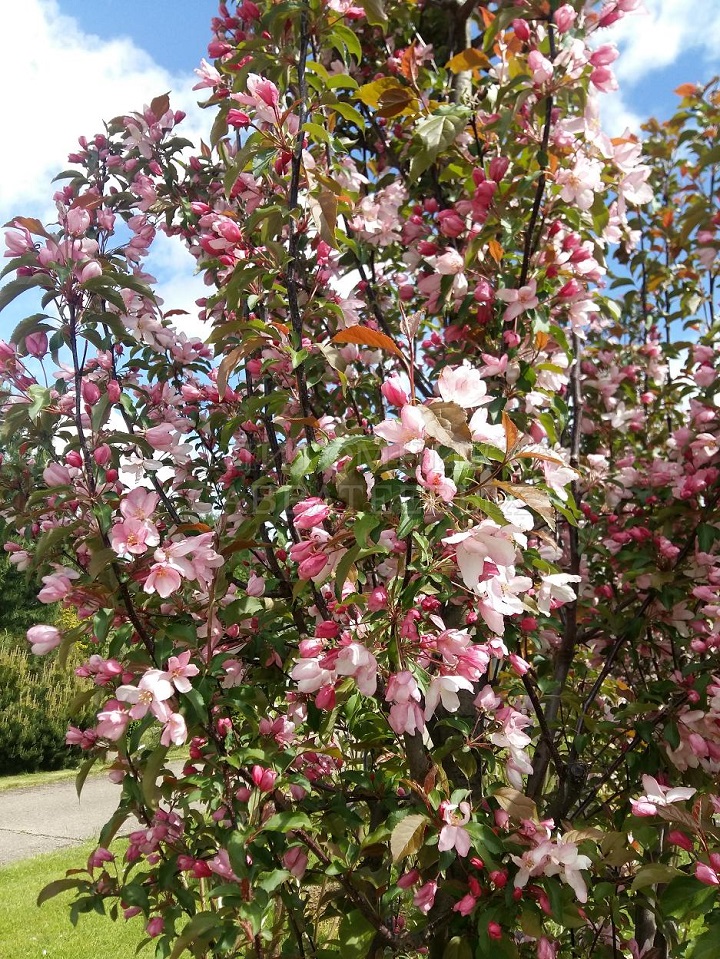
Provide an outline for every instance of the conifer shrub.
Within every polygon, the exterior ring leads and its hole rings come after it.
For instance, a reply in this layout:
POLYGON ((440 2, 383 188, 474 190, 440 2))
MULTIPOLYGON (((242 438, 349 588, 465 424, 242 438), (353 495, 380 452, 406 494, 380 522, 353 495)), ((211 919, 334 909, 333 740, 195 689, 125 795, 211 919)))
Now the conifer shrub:
POLYGON ((55 662, 46 660, 41 662, 7 639, 0 644, 0 775, 67 768, 77 764, 80 750, 66 746, 65 737, 71 714, 71 704, 85 687, 70 668, 62 668, 55 662))

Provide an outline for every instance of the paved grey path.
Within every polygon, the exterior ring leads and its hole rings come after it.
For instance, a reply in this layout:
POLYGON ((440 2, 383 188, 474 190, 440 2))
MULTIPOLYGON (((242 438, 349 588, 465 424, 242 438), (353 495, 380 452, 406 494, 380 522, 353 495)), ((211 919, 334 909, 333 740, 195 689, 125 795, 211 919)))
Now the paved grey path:
MULTIPOLYGON (((80 800, 77 796, 74 780, 13 789, 0 793, 0 866, 8 863, 65 847, 80 844, 96 836, 118 806, 121 787, 112 783, 104 776, 90 776, 85 782, 80 800)), ((123 833, 132 830, 134 824, 131 820, 124 824, 123 833)))

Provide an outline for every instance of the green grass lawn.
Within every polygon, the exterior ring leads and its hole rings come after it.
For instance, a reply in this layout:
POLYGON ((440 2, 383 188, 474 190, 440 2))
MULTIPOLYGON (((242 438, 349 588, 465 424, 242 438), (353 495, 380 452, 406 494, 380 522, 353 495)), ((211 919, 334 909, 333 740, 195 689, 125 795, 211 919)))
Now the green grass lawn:
MULTIPOLYGON (((34 786, 40 786, 57 782, 74 780, 77 775, 78 769, 65 769, 46 772, 24 773, 0 777, 0 793, 13 789, 34 786)), ((102 767, 98 767, 98 772, 103 772, 102 767)))
MULTIPOLYGON (((83 867, 93 846, 74 847, 0 868, 0 902, 2 906, 2 920, 0 924, 0 956, 4 959, 108 959, 133 959, 138 943, 145 937, 142 917, 114 923, 108 918, 93 914, 80 915, 77 927, 73 927, 69 919, 69 904, 73 898, 72 892, 62 893, 38 908, 35 901, 39 892, 49 881, 64 877, 66 869, 83 867)), ((140 954, 149 958, 154 950, 150 949, 140 954)))

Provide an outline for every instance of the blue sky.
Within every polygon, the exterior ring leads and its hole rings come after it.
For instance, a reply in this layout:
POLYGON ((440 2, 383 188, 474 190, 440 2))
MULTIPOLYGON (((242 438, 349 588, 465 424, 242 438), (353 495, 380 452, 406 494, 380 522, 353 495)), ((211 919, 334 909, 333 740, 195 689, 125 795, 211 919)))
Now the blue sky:
POLYGON ((178 73, 192 69, 206 52, 206 47, 210 34, 210 21, 217 11, 216 0, 60 0, 59 6, 64 13, 75 18, 85 32, 96 34, 105 41, 121 32, 132 38, 135 44, 147 51, 155 61, 170 71, 178 73))
MULTIPOLYGON (((101 119, 142 107, 158 94, 172 90, 171 103, 189 113, 181 131, 195 143, 208 129, 212 118, 197 108, 198 93, 192 93, 195 67, 206 53, 211 19, 218 7, 214 0, 0 0, 0 127, 3 131, 3 149, 0 153, 0 224, 21 213, 52 220, 51 177, 66 166, 66 158, 81 134, 91 135, 101 129, 101 119)), ((628 17, 606 37, 619 43, 621 56, 614 66, 622 87, 620 93, 605 98, 604 118, 610 133, 620 134, 627 124, 634 131, 648 115, 669 116, 677 102, 671 91, 683 81, 703 82, 720 70, 720 0, 645 0, 647 14, 628 17)), ((192 276, 193 262, 178 244, 162 240, 152 262, 168 307, 193 308, 194 300, 205 293, 200 281, 192 276)), ((6 338, 20 314, 22 301, 16 309, 0 316, 0 337, 6 338)))

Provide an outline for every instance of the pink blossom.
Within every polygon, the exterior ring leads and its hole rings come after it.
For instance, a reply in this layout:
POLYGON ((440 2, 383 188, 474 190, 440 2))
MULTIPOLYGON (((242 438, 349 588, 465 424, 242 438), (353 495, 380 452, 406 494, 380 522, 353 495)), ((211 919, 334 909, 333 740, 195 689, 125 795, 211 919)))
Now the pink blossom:
POLYGON ((125 519, 130 520, 134 520, 140 522, 148 520, 152 517, 160 498, 158 494, 145 489, 141 487, 135 487, 121 502, 120 507, 120 511, 125 519))
POLYGON ((178 656, 173 656, 169 657, 167 667, 167 676, 179 692, 184 693, 189 692, 192 687, 189 679, 198 675, 199 671, 198 667, 190 663, 191 652, 188 650, 182 653, 178 656))
POLYGON ((445 502, 451 502, 457 493, 457 487, 452 480, 446 477, 444 462, 436 451, 427 448, 423 451, 422 464, 416 468, 416 477, 419 484, 426 489, 434 493, 445 502))
POLYGON ((456 558, 463 579, 468 589, 476 589, 484 574, 486 561, 490 560, 500 566, 512 566, 515 560, 516 548, 512 536, 520 531, 513 526, 500 527, 495 521, 487 519, 468 530, 444 538, 443 543, 455 546, 456 558))
POLYGON ((536 598, 538 609, 545 614, 549 614, 553 604, 560 605, 577 599, 575 591, 567 584, 572 583, 580 583, 581 576, 558 573, 559 574, 549 574, 542 576, 540 588, 537 593, 536 598))
POLYGON ((377 688, 377 662, 373 654, 364 646, 357 642, 352 642, 340 650, 336 660, 335 669, 338 674, 353 677, 361 693, 367 696, 373 696, 377 688))
POLYGON ((330 514, 330 507, 325 501, 318 497, 309 497, 294 506, 292 510, 293 514, 295 527, 302 530, 307 530, 321 525, 327 519, 330 514))
POLYGON ((518 289, 499 289, 496 293, 497 298, 508 304, 503 315, 503 319, 506 323, 514 319, 524 311, 534 309, 538 306, 539 301, 536 295, 536 281, 533 279, 526 285, 518 289))
POLYGON ((708 865, 700 862, 697 862, 695 866, 695 877, 701 882, 707 885, 720 885, 720 877, 715 869, 708 865))
POLYGON ((98 721, 96 731, 98 735, 111 741, 118 741, 124 733, 130 721, 129 711, 125 705, 116 699, 110 699, 105 705, 103 710, 98 715, 98 721))
POLYGON ((208 63, 205 59, 201 59, 201 66, 194 71, 199 78, 199 82, 193 86, 193 90, 208 88, 213 88, 221 84, 222 77, 215 67, 208 63))
POLYGON ((145 592, 151 594, 155 592, 164 599, 181 588, 182 581, 178 572, 174 567, 167 563, 155 563, 151 568, 150 572, 145 581, 143 588, 145 592))
POLYGON ((505 452, 507 445, 507 437, 502 423, 494 424, 488 424, 488 410, 485 408, 479 408, 472 416, 469 423, 472 439, 475 442, 485 443, 505 452))
POLYGON ((523 888, 531 877, 560 875, 563 881, 571 886, 579 902, 583 903, 587 902, 587 889, 580 870, 590 869, 592 863, 589 857, 579 854, 577 844, 559 839, 555 842, 549 839, 542 840, 538 845, 524 853, 522 857, 512 856, 513 861, 520 867, 514 881, 515 888, 523 888))
POLYGON ((148 522, 135 519, 126 519, 113 526, 110 535, 112 548, 120 558, 128 558, 141 555, 148 549, 159 545, 159 535, 155 526, 148 522))
POLYGON ((34 249, 34 243, 31 235, 27 228, 20 226, 15 226, 11 229, 8 229, 5 234, 6 251, 4 257, 12 257, 21 256, 34 249))
POLYGON ((62 641, 62 635, 54 626, 44 625, 37 625, 27 630, 27 640, 31 645, 31 652, 36 655, 44 655, 59 646, 62 641))
POLYGON ((438 390, 443 400, 447 402, 453 402, 466 409, 471 409, 489 403, 493 397, 487 395, 487 387, 479 370, 468 365, 464 365, 455 368, 446 367, 442 370, 438 382, 438 390))
POLYGON ((247 93, 232 94, 232 99, 242 105, 253 108, 257 122, 266 126, 276 124, 279 119, 279 91, 273 82, 252 72, 248 76, 246 85, 247 93))
POLYGON ((209 869, 215 874, 226 880, 233 881, 239 881, 231 866, 227 849, 221 849, 218 853, 207 862, 209 869))
POLYGON ((150 919, 147 924, 145 930, 149 938, 155 938, 163 933, 165 926, 165 921, 162 916, 157 916, 150 919))
POLYGON ((477 903, 477 898, 470 893, 466 893, 453 907, 453 910, 463 916, 466 916, 472 913, 477 903))
POLYGON ((411 453, 419 453, 423 450, 425 443, 425 428, 422 414, 418 408, 408 404, 401 408, 399 420, 386 420, 374 427, 374 432, 388 442, 390 446, 382 450, 381 461, 384 463, 406 452, 411 453))
POLYGON ((434 903, 437 890, 437 881, 430 881, 419 888, 416 892, 413 898, 413 903, 420 911, 426 915, 429 913, 434 903))
POLYGON ((402 889, 406 889, 410 888, 417 883, 420 878, 420 873, 418 869, 413 868, 398 878, 397 883, 398 887, 402 889))
POLYGON ((551 79, 553 75, 553 64, 537 50, 532 50, 528 56, 528 64, 532 77, 534 83, 540 85, 551 79))
POLYGON ((156 669, 148 669, 140 680, 137 686, 127 685, 120 685, 115 693, 119 701, 133 703, 129 714, 131 719, 135 720, 143 718, 149 710, 162 722, 167 722, 170 717, 171 711, 165 702, 173 695, 173 689, 166 672, 156 669))
POLYGON ((455 713, 460 705, 458 694, 459 690, 473 691, 473 685, 468 679, 458 676, 443 675, 433 677, 425 697, 425 720, 429 719, 435 712, 440 702, 447 712, 455 713))
POLYGON ((645 794, 637 799, 631 799, 631 803, 633 814, 640 817, 656 815, 658 806, 662 807, 692 798, 696 790, 690 787, 680 787, 670 788, 661 786, 653 776, 643 775, 642 781, 645 794))
POLYGON ((400 379, 397 375, 393 375, 383 382, 381 386, 381 393, 389 403, 397 407, 401 407, 407 404, 409 400, 408 396, 403 387, 400 379))
POLYGON ((576 205, 582 210, 589 210, 595 200, 595 193, 602 189, 602 166, 600 162, 581 155, 577 160, 572 170, 562 169, 556 174, 556 182, 562 187, 561 198, 567 203, 576 205))
POLYGON ((575 21, 577 14, 575 10, 569 3, 565 3, 554 11, 553 18, 559 32, 564 33, 570 29, 575 21))
POLYGON ((399 735, 406 733, 411 735, 424 728, 425 724, 423 712, 420 706, 421 692, 415 679, 409 671, 401 671, 390 676, 387 686, 385 696, 386 701, 393 703, 388 718, 388 722, 395 733, 399 735))
POLYGON ((469 822, 471 810, 468 802, 462 802, 458 805, 447 802, 442 802, 439 810, 445 824, 441 829, 437 848, 441 852, 450 850, 454 848, 461 857, 467 856, 471 845, 470 835, 463 826, 469 822))
POLYGON ((260 577, 255 572, 251 572, 246 589, 247 595, 251 597, 260 597, 264 595, 266 585, 264 578, 260 577))

